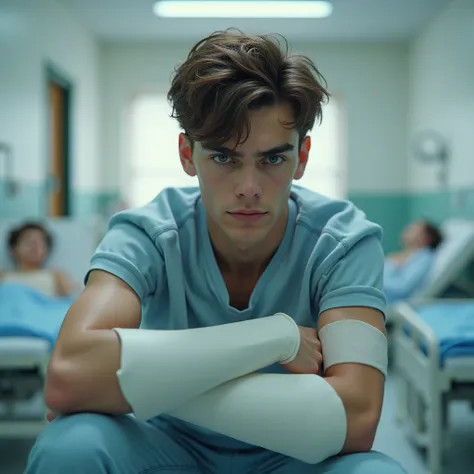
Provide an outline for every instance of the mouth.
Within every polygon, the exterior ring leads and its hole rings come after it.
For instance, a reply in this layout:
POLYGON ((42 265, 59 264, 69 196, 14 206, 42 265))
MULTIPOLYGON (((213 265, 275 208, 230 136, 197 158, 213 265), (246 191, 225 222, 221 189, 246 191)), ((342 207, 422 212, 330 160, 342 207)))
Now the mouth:
POLYGON ((267 212, 258 211, 244 210, 232 212, 227 213, 237 220, 241 221, 242 222, 257 222, 268 214, 267 212))

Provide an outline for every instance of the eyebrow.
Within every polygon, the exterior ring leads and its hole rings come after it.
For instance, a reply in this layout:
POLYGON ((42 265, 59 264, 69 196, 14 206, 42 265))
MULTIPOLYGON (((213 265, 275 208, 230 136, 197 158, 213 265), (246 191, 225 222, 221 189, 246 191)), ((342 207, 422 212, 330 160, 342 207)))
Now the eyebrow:
MULTIPOLYGON (((289 143, 285 143, 274 147, 270 149, 258 152, 258 157, 265 157, 272 156, 276 154, 279 154, 294 150, 295 146, 289 143)), ((227 147, 218 147, 214 148, 210 148, 207 150, 215 152, 232 157, 243 157, 242 153, 237 152, 227 147)))

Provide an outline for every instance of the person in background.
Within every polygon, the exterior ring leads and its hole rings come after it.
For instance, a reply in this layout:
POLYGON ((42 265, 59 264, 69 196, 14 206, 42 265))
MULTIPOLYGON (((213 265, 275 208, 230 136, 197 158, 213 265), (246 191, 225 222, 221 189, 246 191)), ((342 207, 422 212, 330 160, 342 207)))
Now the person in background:
POLYGON ((436 252, 435 251, 441 243, 443 239, 440 229, 433 223, 426 221, 418 221, 409 225, 402 234, 403 251, 388 255, 385 263, 384 280, 384 290, 386 294, 388 303, 393 303, 397 301, 408 299, 418 291, 425 285, 434 261, 436 252))
POLYGON ((6 282, 24 284, 50 297, 60 297, 69 296, 78 291, 77 286, 66 274, 58 270, 45 267, 46 262, 51 253, 54 244, 53 237, 44 226, 36 222, 27 222, 9 232, 7 243, 14 265, 14 269, 0 271, 0 284, 6 282))

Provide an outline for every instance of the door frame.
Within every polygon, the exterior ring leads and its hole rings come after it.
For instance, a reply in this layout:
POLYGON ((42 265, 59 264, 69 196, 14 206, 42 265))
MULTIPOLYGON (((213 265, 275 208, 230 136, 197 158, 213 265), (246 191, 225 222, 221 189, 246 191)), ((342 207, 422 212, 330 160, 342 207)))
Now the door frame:
POLYGON ((44 183, 43 202, 43 208, 45 217, 49 215, 49 203, 50 193, 49 184, 51 160, 51 145, 50 112, 49 85, 52 82, 60 86, 64 91, 64 100, 63 119, 64 123, 62 140, 64 153, 63 157, 64 163, 64 216, 67 217, 72 214, 72 188, 71 184, 72 180, 72 156, 71 152, 72 146, 71 140, 72 130, 72 112, 74 85, 70 77, 52 62, 46 61, 43 67, 44 74, 45 108, 45 131, 46 141, 45 174, 46 178, 44 183))

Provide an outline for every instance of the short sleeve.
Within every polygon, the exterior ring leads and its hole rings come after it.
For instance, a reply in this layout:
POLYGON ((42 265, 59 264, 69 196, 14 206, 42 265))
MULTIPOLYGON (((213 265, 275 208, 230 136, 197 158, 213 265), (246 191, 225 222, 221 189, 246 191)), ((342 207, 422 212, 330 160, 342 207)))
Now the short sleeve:
POLYGON ((103 270, 119 278, 129 285, 142 301, 155 292, 163 275, 164 264, 161 254, 153 239, 153 226, 141 211, 126 211, 112 217, 106 234, 92 257, 89 271, 85 278, 86 282, 91 270, 103 270))
POLYGON ((320 293, 319 309, 320 313, 327 310, 340 307, 370 307, 385 312, 386 300, 383 288, 384 254, 380 239, 376 233, 364 237, 349 248, 342 256, 322 277, 322 289, 320 293))

